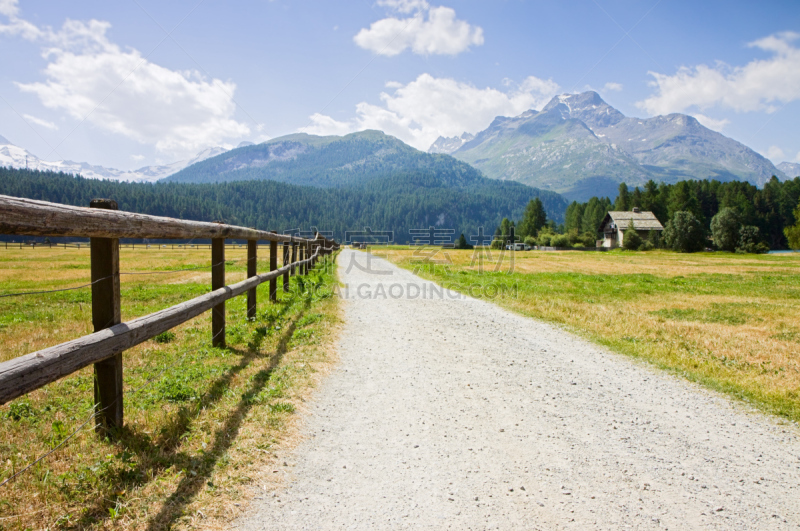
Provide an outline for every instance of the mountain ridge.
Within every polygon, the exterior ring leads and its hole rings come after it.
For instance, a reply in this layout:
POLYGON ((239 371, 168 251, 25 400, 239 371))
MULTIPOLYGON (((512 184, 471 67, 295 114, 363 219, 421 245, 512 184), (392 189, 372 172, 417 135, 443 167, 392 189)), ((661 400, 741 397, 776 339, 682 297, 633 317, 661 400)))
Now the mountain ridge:
POLYGON ((687 179, 746 180, 761 187, 773 174, 781 178, 787 177, 768 160, 743 144, 705 127, 691 116, 680 114, 642 118, 628 117, 608 104, 594 90, 579 94, 556 95, 541 111, 529 110, 515 117, 497 117, 488 128, 476 134, 475 138, 452 151, 451 155, 480 169, 487 177, 503 180, 514 180, 536 187, 561 193, 572 199, 584 200, 591 196, 614 195, 620 182, 635 186, 651 179, 671 183, 687 179))
POLYGON ((220 146, 204 149, 192 158, 174 162, 169 164, 145 166, 135 170, 126 171, 83 162, 64 160, 52 162, 42 160, 26 149, 16 146, 0 134, 0 166, 21 169, 27 168, 37 170, 60 172, 71 174, 78 174, 86 178, 134 182, 154 182, 164 178, 186 167, 201 161, 228 151, 228 149, 220 146))

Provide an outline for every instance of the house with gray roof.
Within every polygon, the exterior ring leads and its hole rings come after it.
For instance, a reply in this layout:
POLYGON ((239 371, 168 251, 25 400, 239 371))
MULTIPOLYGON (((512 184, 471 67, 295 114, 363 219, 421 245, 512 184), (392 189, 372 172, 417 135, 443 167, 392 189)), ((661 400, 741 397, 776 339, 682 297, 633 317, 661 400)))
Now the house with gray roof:
POLYGON ((600 230, 603 234, 603 240, 598 241, 598 245, 607 248, 621 247, 623 245, 624 233, 632 225, 642 239, 648 239, 650 231, 656 231, 659 233, 665 229, 652 212, 646 211, 641 211, 635 206, 632 211, 611 211, 606 214, 600 225, 600 230))

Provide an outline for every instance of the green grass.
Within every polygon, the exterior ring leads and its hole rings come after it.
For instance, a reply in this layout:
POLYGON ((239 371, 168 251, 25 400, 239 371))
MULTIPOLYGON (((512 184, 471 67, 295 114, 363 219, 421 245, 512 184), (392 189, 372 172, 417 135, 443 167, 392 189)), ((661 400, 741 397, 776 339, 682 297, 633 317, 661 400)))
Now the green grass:
MULTIPOLYGON (((207 516, 206 524, 228 522, 234 502, 249 495, 248 488, 267 468, 272 455, 266 450, 282 442, 291 416, 328 361, 328 345, 338 323, 336 300, 332 295, 334 268, 319 268, 305 277, 292 277, 290 293, 283 293, 279 283, 277 303, 268 303, 269 282, 258 287, 259 308, 255 320, 246 320, 245 296, 227 301, 227 349, 212 348, 209 312, 124 353, 125 426, 112 441, 95 435, 90 424, 61 448, 12 483, 0 488, 0 530, 33 528, 68 529, 156 529, 185 528, 199 509, 207 516)), ((93 398, 93 374, 91 366, 0 407, 0 482, 59 444, 89 417, 93 398)), ((91 301, 88 289, 51 294, 0 299, 0 359, 8 359, 91 332, 91 301)), ((27 249, 0 253, 0 293, 25 289, 49 289, 83 284, 88 273, 88 250, 34 251, 27 249)), ((123 320, 154 312, 210 291, 208 272, 183 272, 178 274, 124 277, 121 291, 123 320)), ((157 250, 123 251, 122 266, 171 270, 202 263, 208 252, 183 253, 157 250)), ((243 279, 245 267, 228 267, 228 283, 243 279)))

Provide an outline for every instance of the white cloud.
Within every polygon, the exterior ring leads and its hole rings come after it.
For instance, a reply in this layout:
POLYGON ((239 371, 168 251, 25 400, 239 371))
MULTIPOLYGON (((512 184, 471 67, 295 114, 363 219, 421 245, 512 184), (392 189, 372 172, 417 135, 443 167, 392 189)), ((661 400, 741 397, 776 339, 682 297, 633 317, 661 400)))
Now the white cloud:
MULTIPOLYGON (((37 95, 45 107, 61 111, 78 120, 86 120, 98 128, 130 138, 173 156, 193 155, 198 150, 249 134, 251 128, 234 120, 235 104, 232 96, 237 86, 231 81, 207 80, 196 71, 188 72, 175 71, 150 62, 137 50, 130 48, 124 50, 107 38, 106 33, 111 26, 108 22, 93 20, 84 22, 67 19, 59 31, 32 26, 38 32, 16 33, 44 44, 43 57, 48 63, 44 70, 45 81, 15 84, 23 91, 37 95)), ((0 0, 0 13, 9 18, 9 25, 0 26, 0 30, 25 22, 19 18, 16 0, 0 0)))
POLYGON ((38 125, 45 128, 52 130, 58 130, 58 126, 54 123, 39 118, 28 114, 23 114, 24 118, 28 121, 38 125))
POLYGON ((608 82, 603 86, 603 91, 620 91, 623 89, 623 85, 619 83, 613 82, 608 82))
POLYGON ((8 20, 8 24, 0 24, 0 35, 21 36, 28 40, 34 40, 40 38, 44 32, 31 23, 20 18, 19 13, 18 0, 0 0, 0 15, 5 16, 8 20))
POLYGON ((132 159, 137 162, 139 162, 145 159, 146 158, 144 155, 134 154, 136 155, 131 155, 131 159, 132 159))
POLYGON ((530 76, 509 93, 492 88, 479 89, 471 85, 446 78, 436 78, 428 74, 423 74, 409 84, 386 83, 394 91, 381 93, 382 105, 375 105, 363 102, 356 105, 356 117, 346 121, 339 121, 329 116, 318 114, 311 116, 312 125, 301 130, 310 134, 329 135, 340 135, 367 129, 377 129, 394 136, 419 149, 425 150, 440 136, 458 136, 465 132, 476 133, 486 128, 497 115, 514 116, 532 108, 541 108, 558 92, 559 86, 551 80, 543 80, 530 76))
POLYGON ((723 128, 730 124, 730 120, 726 119, 715 119, 711 117, 698 113, 691 115, 695 118, 704 126, 715 131, 719 132, 723 130, 723 128))
POLYGON ((777 146, 770 146, 766 151, 762 153, 765 157, 777 163, 782 162, 785 158, 785 154, 783 150, 777 146))
POLYGON ((751 61, 743 66, 732 67, 721 62, 714 66, 700 65, 693 67, 681 67, 673 76, 650 72, 654 79, 650 84, 656 88, 656 93, 635 105, 654 115, 685 111, 690 108, 702 110, 716 106, 742 112, 749 111, 759 111, 774 112, 778 106, 800 98, 800 50, 792 44, 800 35, 793 32, 783 32, 749 43, 749 47, 756 48, 769 53, 771 57, 751 61))
POLYGON ((431 7, 425 0, 380 0, 378 3, 402 14, 414 14, 406 18, 389 17, 372 23, 370 27, 360 30, 354 37, 354 41, 358 46, 381 55, 392 56, 397 55, 408 49, 419 55, 432 55, 437 54, 456 55, 466 50, 471 46, 481 46, 484 42, 482 28, 471 25, 465 21, 456 19, 456 12, 450 7, 431 7))

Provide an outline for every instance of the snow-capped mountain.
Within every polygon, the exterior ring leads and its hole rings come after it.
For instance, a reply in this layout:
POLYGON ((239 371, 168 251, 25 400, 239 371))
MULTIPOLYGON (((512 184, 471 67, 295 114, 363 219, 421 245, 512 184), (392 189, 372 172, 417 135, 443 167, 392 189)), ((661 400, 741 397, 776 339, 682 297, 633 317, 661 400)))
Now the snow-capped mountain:
POLYGON ((465 132, 459 137, 445 137, 441 136, 432 144, 428 150, 429 153, 450 154, 460 148, 466 143, 474 139, 474 135, 465 132))
POLYGON ((783 162, 779 164, 778 163, 777 168, 784 173, 787 177, 792 178, 800 176, 800 163, 783 162))
POLYGON ((452 152, 452 156, 471 164, 490 178, 514 180, 536 187, 561 193, 571 199, 585 199, 594 195, 615 197, 620 182, 630 185, 640 185, 651 179, 670 183, 687 179, 743 180, 761 186, 773 176, 784 179, 785 175, 768 160, 743 144, 705 127, 691 116, 680 114, 643 118, 627 117, 609 105, 595 92, 555 96, 541 111, 530 110, 516 117, 497 117, 489 127, 452 152))
POLYGON ((13 144, 5 138, 0 135, 0 166, 18 168, 28 168, 34 170, 51 171, 78 174, 86 178, 138 182, 154 182, 169 176, 193 164, 229 151, 222 147, 214 147, 205 149, 192 158, 165 165, 147 166, 131 171, 126 171, 94 165, 84 162, 76 162, 67 160, 51 162, 42 160, 26 150, 13 144))

